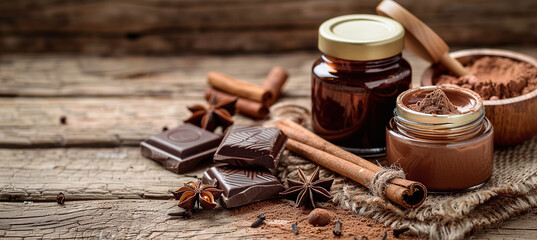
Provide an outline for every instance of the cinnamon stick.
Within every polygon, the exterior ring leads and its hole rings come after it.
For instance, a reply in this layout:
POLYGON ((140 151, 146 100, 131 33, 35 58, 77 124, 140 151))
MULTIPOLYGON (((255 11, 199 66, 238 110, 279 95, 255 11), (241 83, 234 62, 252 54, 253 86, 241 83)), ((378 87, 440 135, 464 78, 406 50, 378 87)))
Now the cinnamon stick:
POLYGON ((255 101, 261 103, 266 106, 268 101, 272 98, 272 93, 268 90, 254 84, 238 80, 218 72, 209 72, 207 77, 208 79, 208 83, 213 87, 217 89, 236 96, 249 100, 255 101))
MULTIPOLYGON (((254 118, 259 119, 265 117, 269 113, 269 109, 265 106, 263 104, 239 97, 237 101, 235 106, 238 111, 243 114, 254 118)), ((205 98, 208 102, 213 94, 216 99, 216 101, 220 101, 225 98, 233 98, 236 97, 228 94, 212 88, 208 88, 205 92, 205 98)))
POLYGON ((276 127, 283 131, 288 137, 316 148, 351 162, 371 171, 377 172, 383 169, 379 166, 374 164, 360 157, 342 149, 339 147, 331 143, 293 121, 288 119, 283 119, 276 123, 276 127))
POLYGON ((270 91, 273 97, 269 99, 266 106, 270 106, 276 102, 281 92, 282 88, 286 81, 288 77, 288 73, 282 68, 277 66, 273 67, 267 76, 262 86, 265 89, 270 91))
MULTIPOLYGON (((340 158, 351 162, 371 171, 375 173, 383 169, 381 167, 372 163, 333 144, 324 139, 305 128, 293 121, 288 119, 283 119, 276 123, 276 127, 283 131, 288 137, 334 155, 340 158)), ((390 184, 391 183, 406 187, 411 187, 415 182, 405 179, 397 178, 390 180, 390 184)))
POLYGON ((310 146, 299 142, 293 139, 289 138, 286 147, 290 150, 298 154, 307 158, 313 162, 340 174, 353 180, 361 184, 362 185, 366 186, 373 177, 375 173, 369 170, 345 160, 340 159, 340 158, 310 146))
MULTIPOLYGON (((371 182, 375 174, 375 172, 357 165, 326 152, 302 143, 290 138, 287 142, 286 147, 290 150, 305 157, 313 162, 331 170, 357 182, 364 186, 368 187, 369 182, 371 182)), ((414 208, 422 204, 426 197, 426 188, 421 184, 416 182, 409 188, 390 183, 388 183, 384 191, 386 198, 397 204, 406 208, 414 208)))
MULTIPOLYGON (((329 142, 310 131, 298 124, 288 119, 283 119, 276 123, 276 127, 283 131, 289 138, 319 151, 327 153, 336 157, 341 161, 345 161, 357 166, 374 174, 384 169, 362 158, 344 150, 337 146, 329 142)), ((405 179, 396 178, 391 180, 390 179, 388 186, 385 190, 386 196, 391 200, 399 204, 408 208, 408 206, 419 206, 424 200, 426 196, 426 189, 423 184, 405 179), (418 196, 411 196, 415 193, 423 193, 423 199, 418 196), (395 201, 388 197, 388 193, 393 199, 396 195, 399 201, 395 201), (400 186, 401 188, 388 187, 393 186, 400 186), (408 203, 402 205, 406 200, 408 203)), ((352 179, 367 187, 367 183, 372 180, 368 178, 364 185, 363 180, 357 181, 359 180, 352 179)))

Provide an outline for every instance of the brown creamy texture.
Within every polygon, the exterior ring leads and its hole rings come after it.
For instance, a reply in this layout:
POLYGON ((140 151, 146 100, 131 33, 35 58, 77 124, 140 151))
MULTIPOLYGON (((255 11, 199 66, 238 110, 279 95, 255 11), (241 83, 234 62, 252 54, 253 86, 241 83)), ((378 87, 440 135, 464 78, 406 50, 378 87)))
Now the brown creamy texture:
MULTIPOLYGON (((393 119, 389 123, 386 130, 386 157, 389 165, 395 164, 403 169, 406 175, 407 179, 423 183, 430 191, 448 191, 463 190, 484 182, 491 176, 493 165, 493 128, 486 118, 473 128, 469 128, 467 132, 451 136, 443 135, 438 132, 428 133, 399 128, 399 123, 393 119)), ((472 112, 478 106, 480 101, 464 90, 458 89, 443 89, 444 93, 454 106, 463 113, 472 112)), ((398 103, 407 106, 422 101, 429 94, 430 90, 418 90, 402 97, 398 103)))
POLYGON ((441 75, 437 77, 435 81, 437 85, 452 84, 473 90, 481 95, 484 100, 495 100, 516 97, 530 92, 537 89, 537 68, 527 63, 503 57, 493 56, 488 56, 479 58, 465 67, 472 74, 470 75, 457 78, 451 75, 441 75))
POLYGON ((401 167, 405 172, 407 179, 420 182, 426 186, 428 190, 435 191, 449 191, 465 189, 479 184, 487 180, 492 175, 493 159, 493 136, 491 130, 475 137, 461 142, 436 142, 432 140, 428 140, 413 138, 406 138, 396 131, 388 131, 386 140, 388 165, 395 164, 401 167))
POLYGON ((437 89, 432 92, 426 95, 423 99, 419 101, 414 104, 407 106, 412 110, 428 114, 448 115, 459 114, 461 113, 450 101, 442 89, 437 89))
POLYGON ((411 66, 397 54, 396 56, 386 59, 367 61, 351 61, 326 57, 317 60, 314 64, 312 71, 312 111, 313 129, 315 133, 323 138, 343 147, 364 149, 381 148, 385 146, 385 136, 379 133, 383 132, 387 123, 393 115, 396 100, 398 95, 409 88, 411 81, 411 66))

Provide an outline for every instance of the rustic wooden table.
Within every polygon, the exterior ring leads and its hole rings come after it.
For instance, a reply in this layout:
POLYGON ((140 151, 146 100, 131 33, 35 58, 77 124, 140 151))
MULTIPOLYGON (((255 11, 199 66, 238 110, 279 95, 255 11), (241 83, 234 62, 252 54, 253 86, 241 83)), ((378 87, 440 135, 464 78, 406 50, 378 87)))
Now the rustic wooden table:
MULTIPOLYGON (((279 65, 289 70, 290 77, 280 101, 297 103, 309 106, 309 73, 311 64, 318 54, 305 51, 273 55, 155 57, 112 57, 57 55, 16 55, 0 57, 0 154, 0 238, 70 238, 81 237, 104 238, 207 238, 214 237, 237 238, 263 238, 264 232, 248 231, 250 222, 221 209, 202 213, 195 219, 186 221, 168 216, 167 212, 177 208, 170 192, 175 190, 185 182, 201 176, 206 165, 184 175, 176 175, 140 155, 138 146, 139 142, 163 129, 176 127, 189 113, 185 106, 203 102, 203 91, 206 87, 206 73, 210 70, 220 71, 233 76, 260 84, 272 66, 279 65), (55 202, 58 192, 65 193, 67 200, 63 206, 55 202)), ((487 229, 471 237, 476 239, 499 238, 534 238, 537 234, 537 216, 534 211, 505 222, 501 226, 487 229)), ((417 86, 417 80, 427 64, 408 53, 404 53, 414 69, 413 85, 417 86)), ((537 48, 510 48, 536 57, 537 48)), ((236 122, 250 124, 253 120, 237 115, 236 122)))

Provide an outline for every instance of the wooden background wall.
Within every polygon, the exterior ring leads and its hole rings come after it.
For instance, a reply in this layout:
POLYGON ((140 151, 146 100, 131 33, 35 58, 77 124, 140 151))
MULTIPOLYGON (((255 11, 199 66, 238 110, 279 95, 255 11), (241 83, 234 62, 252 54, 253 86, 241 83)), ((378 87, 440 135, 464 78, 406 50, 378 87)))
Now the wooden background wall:
MULTIPOLYGON (((352 13, 372 13, 379 0, 116 0, 17 0, 0 2, 0 53, 29 52, 73 52, 106 55, 129 54, 160 54, 171 55, 197 53, 223 53, 272 52, 292 50, 311 50, 316 48, 317 28, 322 21, 335 16, 352 13)), ((402 4, 437 31, 450 45, 481 46, 491 46, 509 44, 524 44, 529 45, 537 43, 537 0, 398 0, 402 4)))

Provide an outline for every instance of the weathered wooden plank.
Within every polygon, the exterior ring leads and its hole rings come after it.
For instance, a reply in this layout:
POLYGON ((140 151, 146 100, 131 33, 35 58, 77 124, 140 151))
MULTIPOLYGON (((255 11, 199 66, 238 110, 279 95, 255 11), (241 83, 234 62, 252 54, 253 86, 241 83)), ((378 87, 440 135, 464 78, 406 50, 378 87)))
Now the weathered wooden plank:
MULTIPOLYGON (((319 53, 313 52, 294 52, 296 53, 231 56, 196 56, 174 57, 106 57, 84 56, 40 56, 32 57, 17 55, 0 57, 0 96, 39 97, 79 97, 83 96, 102 97, 149 96, 187 98, 201 98, 207 85, 206 74, 210 71, 219 71, 234 77, 257 84, 261 85, 271 68, 277 65, 284 67, 289 73, 289 78, 284 88, 283 95, 289 97, 310 97, 310 90, 309 86, 311 75, 310 70, 314 60, 319 57, 319 53)), ((417 82, 427 63, 409 52, 405 52, 405 57, 412 65, 414 71, 413 80, 417 82)))
MULTIPOLYGON (((203 91, 207 86, 205 78, 206 72, 210 70, 219 70, 233 76, 237 76, 260 85, 272 65, 281 65, 289 69, 291 76, 284 88, 282 102, 297 101, 309 106, 310 63, 319 53, 297 53, 295 54, 238 56, 226 57, 193 56, 181 57, 130 57, 114 58, 83 56, 43 56, 39 57, 17 56, 3 56, 0 66, 0 94, 14 96, 30 96, 34 98, 3 98, 0 102, 0 146, 18 147, 85 146, 118 146, 137 145, 141 141, 163 129, 177 126, 190 114, 185 107, 195 103, 204 103, 203 91), (65 117, 67 124, 61 124, 60 117, 65 117), (75 100, 74 96, 87 96, 75 100), (56 94, 65 98, 53 98, 56 94)), ((418 87, 420 75, 428 64, 408 52, 404 54, 413 67, 413 85, 418 87)), ((537 48, 510 48, 516 50, 537 57, 537 48)), ((236 116, 237 123, 250 124, 251 120, 241 116, 236 116)))
POLYGON ((226 238, 239 238, 256 235, 258 233, 248 233, 248 223, 239 216, 232 216, 229 211, 221 210, 206 211, 196 214, 195 219, 185 220, 180 217, 170 217, 165 213, 174 209, 179 210, 175 201, 167 200, 123 200, 119 201, 67 201, 63 206, 56 203, 12 203, 0 202, 0 237, 11 238, 96 238, 143 239, 156 238, 205 239, 213 237, 226 238))
MULTIPOLYGON (((175 127, 190 114, 185 107, 196 103, 204 103, 203 92, 207 85, 205 77, 208 70, 219 70, 233 76, 237 76, 260 85, 268 71, 275 65, 285 66, 289 71, 291 76, 284 88, 282 102, 294 101, 308 106, 310 91, 309 84, 311 63, 319 53, 297 53, 293 54, 222 57, 194 56, 184 57, 133 57, 113 58, 74 56, 44 56, 38 57, 16 56, 3 56, 0 66, 0 94, 7 96, 29 96, 33 98, 3 98, 0 102, 0 146, 15 147, 102 146, 120 146, 137 145, 141 141, 165 128, 175 127), (66 120, 66 124, 60 123, 63 116, 66 120), (51 97, 58 95, 64 98, 51 97)), ((427 64, 411 54, 405 54, 413 64, 414 72, 421 72, 427 64)), ((240 115, 235 117, 237 123, 252 124, 251 120, 240 115)), ((415 84, 418 79, 419 74, 414 74, 415 84)))
MULTIPOLYGON (((210 211, 202 211, 195 214, 193 219, 185 220, 180 217, 169 217, 167 213, 179 210, 174 200, 98 200, 96 201, 67 201, 63 206, 56 203, 42 203, 0 202, 0 237, 7 238, 111 238, 168 238, 191 239, 213 239, 217 238, 234 239, 241 239, 277 237, 279 233, 271 232, 262 228, 253 230, 249 226, 252 220, 248 214, 235 212, 218 208, 210 211)), ((516 228, 501 226, 497 228, 486 229, 470 239, 491 239, 516 238, 533 239, 536 233, 537 215, 532 213, 506 221, 504 226, 521 224, 532 225, 532 230, 524 227, 516 228)), ((266 224, 281 224, 281 220, 268 219, 266 224)))
POLYGON ((537 212, 534 208, 534 210, 530 212, 520 216, 514 217, 500 224, 498 227, 488 228, 485 229, 481 232, 469 237, 471 239, 488 239, 492 240, 501 239, 534 239, 537 235, 537 212))
MULTIPOLYGON (((284 1, 280 0, 260 1, 241 0, 227 1, 220 0, 206 1, 180 0, 139 1, 135 0, 107 1, 24 0, 0 2, 0 32, 3 36, 0 42, 0 52, 75 52, 109 54, 122 54, 129 53, 144 54, 149 53, 166 54, 192 52, 230 53, 243 52, 266 52, 302 49, 316 49, 317 27, 325 20, 338 15, 357 13, 373 13, 378 0, 355 1, 351 0, 330 1, 312 0, 284 1)), ((418 1, 400 0, 401 4, 422 19, 451 44, 461 44, 486 45, 533 43, 537 40, 537 31, 533 27, 537 22, 535 15, 537 4, 533 0, 490 1, 485 4, 481 1, 447 0, 432 1, 422 0, 418 1)))
POLYGON ((55 201, 57 194, 62 191, 69 200, 162 198, 172 198, 171 192, 176 190, 186 182, 200 178, 210 163, 204 164, 192 171, 180 175, 167 171, 159 164, 141 156, 139 148, 135 147, 127 148, 63 148, 26 150, 18 149, 0 149, 0 201, 55 201))
MULTIPOLYGON (((210 71, 219 71, 238 78, 257 84, 261 84, 267 74, 273 66, 278 65, 288 70, 290 77, 284 88, 284 96, 291 97, 309 97, 310 93, 309 85, 310 81, 310 69, 313 62, 319 56, 319 52, 296 52, 292 53, 228 56, 194 56, 172 57, 108 57, 64 55, 30 56, 17 55, 5 56, 0 56, 0 96, 43 97, 79 97, 83 96, 100 97, 156 96, 160 97, 193 98, 200 99, 207 85, 206 74, 210 71)), ((416 87, 423 70, 429 65, 408 51, 404 51, 404 56, 411 63, 413 70, 413 82, 416 87)), ((505 47, 508 49, 537 57, 537 48, 529 47, 505 47)))
POLYGON ((189 113, 185 106, 199 101, 188 100, 180 101, 169 99, 119 99, 79 98, 75 100, 67 98, 54 98, 50 99, 34 98, 16 98, 12 99, 3 99, 0 103, 0 109, 2 121, 0 121, 0 145, 21 147, 28 146, 103 146, 136 145, 142 140, 153 134, 160 132, 165 127, 174 127, 179 125, 181 119, 185 118, 189 113), (61 123, 61 117, 66 117, 66 124, 61 123))
POLYGON ((303 84, 310 81, 310 69, 314 60, 319 57, 319 53, 307 52, 297 52, 295 53, 235 56, 195 56, 173 57, 107 57, 85 56, 0 56, 0 96, 58 97, 62 96, 71 97, 90 96, 94 97, 143 96, 159 96, 189 98, 201 98, 207 85, 206 74, 210 71, 219 71, 234 77, 257 84, 261 84, 272 67, 278 65, 288 70, 290 77, 285 87, 284 93, 288 96, 309 96, 310 88, 305 88, 303 84))
MULTIPOLYGON (((190 114, 186 107, 198 103, 206 104, 201 97, 196 100, 173 98, 5 98, 0 101, 0 147, 52 147, 75 146, 137 146, 142 141, 166 128, 170 129, 179 126, 190 114), (66 124, 61 123, 61 117, 65 117, 66 124)), ((256 121, 237 114, 234 118, 236 124, 251 125, 256 121)), ((310 98, 283 98, 280 102, 293 102, 307 106, 310 98)))

